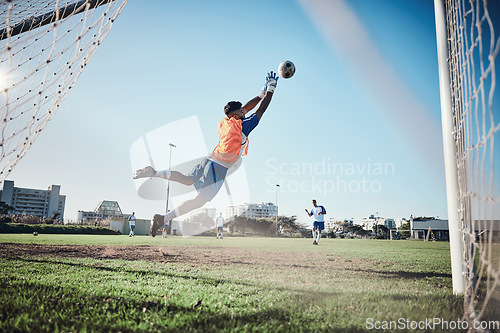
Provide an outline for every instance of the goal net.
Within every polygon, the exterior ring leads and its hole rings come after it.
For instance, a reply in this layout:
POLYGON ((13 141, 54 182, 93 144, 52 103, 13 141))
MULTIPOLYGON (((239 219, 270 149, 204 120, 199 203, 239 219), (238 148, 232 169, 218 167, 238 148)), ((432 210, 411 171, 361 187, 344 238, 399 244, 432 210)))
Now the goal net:
POLYGON ((458 215, 462 252, 462 267, 464 282, 464 319, 469 322, 469 329, 473 330, 482 321, 500 318, 500 179, 500 97, 496 94, 498 55, 500 47, 500 2, 483 0, 444 0, 444 9, 447 33, 449 75, 451 99, 452 130, 455 147, 455 161, 458 189, 458 215))
POLYGON ((62 102, 111 28, 115 20, 126 4, 128 0, 9 0, 0 2, 0 172, 0 181, 3 181, 27 151, 48 122, 56 113, 62 102))

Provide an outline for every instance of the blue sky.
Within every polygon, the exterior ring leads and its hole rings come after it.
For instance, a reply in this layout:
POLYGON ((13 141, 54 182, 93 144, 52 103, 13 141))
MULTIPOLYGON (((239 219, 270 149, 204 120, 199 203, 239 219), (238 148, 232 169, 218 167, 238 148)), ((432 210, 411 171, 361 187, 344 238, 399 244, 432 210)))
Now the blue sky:
MULTIPOLYGON (((78 210, 93 210, 100 200, 118 200, 124 213, 136 212, 137 217, 146 218, 164 210, 164 202, 139 198, 132 176, 130 148, 137 139, 159 127, 192 116, 197 116, 208 152, 217 144, 217 124, 223 116, 223 106, 230 100, 246 101, 257 95, 268 71, 277 69, 279 63, 287 58, 295 63, 297 71, 293 78, 279 80, 275 95, 260 124, 250 136, 249 155, 244 159, 250 202, 275 202, 275 183, 280 183, 278 198, 281 214, 300 216, 300 222, 310 223, 303 208, 310 208, 313 197, 327 208, 328 217, 360 219, 374 213, 387 217, 432 216, 447 217, 440 122, 440 111, 433 1, 375 1, 361 0, 332 2, 353 14, 353 21, 345 23, 345 28, 318 21, 308 1, 257 1, 241 2, 227 1, 130 1, 56 115, 8 178, 21 187, 45 188, 58 183, 67 196, 65 218, 75 219, 78 210), (357 43, 354 26, 369 38, 369 43, 357 43), (328 35, 328 29, 339 29, 333 36, 328 35), (336 172, 323 172, 325 165, 336 172)), ((182 142, 175 142, 172 164, 182 163, 175 157, 181 155, 182 142)))

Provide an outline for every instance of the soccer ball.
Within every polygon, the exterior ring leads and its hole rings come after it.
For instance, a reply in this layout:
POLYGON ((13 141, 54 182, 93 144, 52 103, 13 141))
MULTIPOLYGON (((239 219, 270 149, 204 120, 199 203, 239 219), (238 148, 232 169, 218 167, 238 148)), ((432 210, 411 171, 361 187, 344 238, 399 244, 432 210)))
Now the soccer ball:
POLYGON ((33 232, 34 237, 35 236, 38 236, 38 232, 34 231, 36 232, 33 232))
POLYGON ((278 68, 278 72, 280 76, 286 79, 290 78, 294 75, 295 71, 295 66, 291 61, 287 60, 281 62, 278 68))

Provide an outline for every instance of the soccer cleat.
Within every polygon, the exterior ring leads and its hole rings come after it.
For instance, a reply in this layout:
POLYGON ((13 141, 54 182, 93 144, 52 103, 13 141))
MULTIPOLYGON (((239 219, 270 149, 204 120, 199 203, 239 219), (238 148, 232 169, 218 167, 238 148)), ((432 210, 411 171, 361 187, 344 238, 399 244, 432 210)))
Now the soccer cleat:
POLYGON ((153 177, 156 173, 155 169, 150 166, 147 166, 147 167, 140 169, 136 170, 136 171, 134 174, 133 179, 144 178, 153 177))
POLYGON ((157 233, 158 230, 163 227, 164 223, 164 217, 163 215, 155 214, 153 218, 153 224, 151 228, 151 233, 152 237, 155 237, 157 233))
POLYGON ((319 244, 315 241, 313 241, 313 245, 317 245, 319 244))

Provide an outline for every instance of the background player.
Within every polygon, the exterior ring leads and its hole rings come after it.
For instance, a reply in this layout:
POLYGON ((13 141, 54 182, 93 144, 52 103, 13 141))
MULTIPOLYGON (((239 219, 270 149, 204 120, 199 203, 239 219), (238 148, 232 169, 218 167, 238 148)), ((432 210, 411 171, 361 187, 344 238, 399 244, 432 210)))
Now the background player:
POLYGON ((326 211, 324 207, 320 205, 317 205, 316 199, 315 201, 313 198, 312 203, 314 207, 310 212, 306 209, 305 210, 309 217, 314 216, 313 229, 312 233, 313 235, 313 243, 314 245, 318 245, 321 235, 322 230, 324 230, 324 215, 326 215, 326 211))
POLYGON ((220 213, 220 214, 216 219, 217 237, 217 239, 223 239, 223 235, 224 219, 222 216, 222 213, 220 213))
POLYGON ((131 216, 130 215, 128 219, 129 223, 130 230, 129 235, 129 237, 135 237, 135 232, 134 234, 136 218, 135 216, 135 212, 133 212, 131 216))

